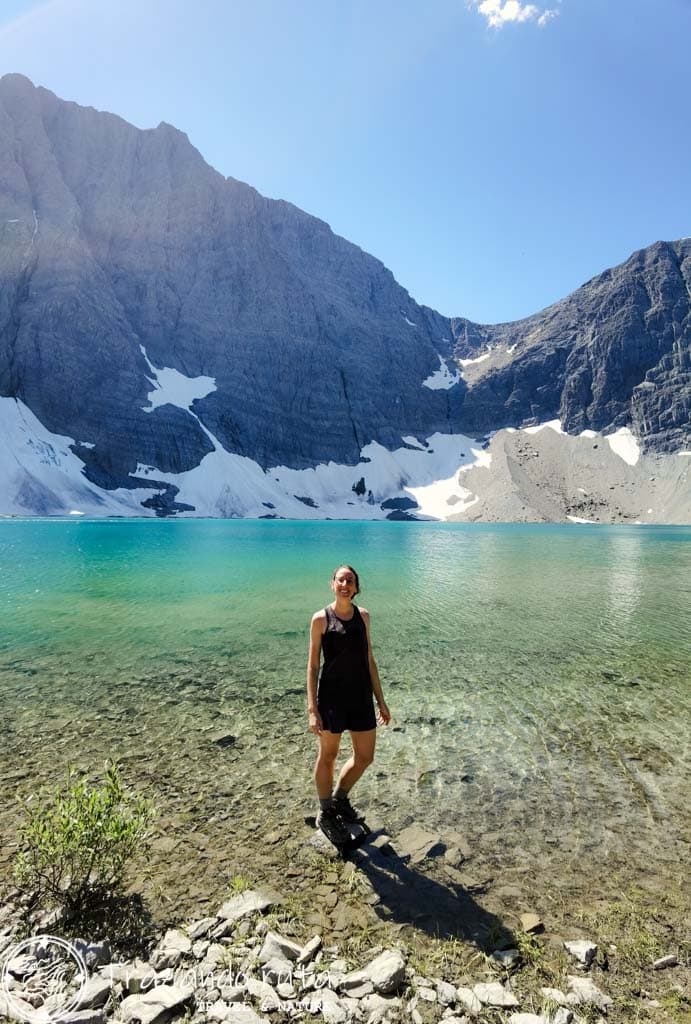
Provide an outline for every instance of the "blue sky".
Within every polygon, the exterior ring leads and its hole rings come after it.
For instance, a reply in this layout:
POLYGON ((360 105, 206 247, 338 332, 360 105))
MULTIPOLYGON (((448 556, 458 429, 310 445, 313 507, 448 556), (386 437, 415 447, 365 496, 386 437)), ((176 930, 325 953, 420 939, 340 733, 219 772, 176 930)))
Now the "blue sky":
POLYGON ((267 196, 286 199, 326 221, 337 232, 381 259, 416 299, 445 313, 493 323, 536 312, 644 245, 691 234, 691 114, 691 0, 428 0, 178 0, 4 0, 0 17, 0 70, 21 72, 62 97, 116 113, 144 129, 165 120, 185 131, 207 161, 223 173, 250 183, 267 196))

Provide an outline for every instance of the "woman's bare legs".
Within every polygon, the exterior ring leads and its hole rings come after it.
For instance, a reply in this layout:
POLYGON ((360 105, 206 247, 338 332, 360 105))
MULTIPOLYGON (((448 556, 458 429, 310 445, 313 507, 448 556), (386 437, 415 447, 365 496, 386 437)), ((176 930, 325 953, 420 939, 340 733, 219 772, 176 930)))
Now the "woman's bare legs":
POLYGON ((347 793, 363 774, 366 769, 373 761, 376 741, 376 728, 365 731, 351 731, 352 754, 341 770, 337 785, 337 789, 347 793))
POLYGON ((314 771, 314 778, 319 799, 326 800, 332 796, 335 764, 341 739, 341 734, 323 730, 319 735, 319 749, 314 771))

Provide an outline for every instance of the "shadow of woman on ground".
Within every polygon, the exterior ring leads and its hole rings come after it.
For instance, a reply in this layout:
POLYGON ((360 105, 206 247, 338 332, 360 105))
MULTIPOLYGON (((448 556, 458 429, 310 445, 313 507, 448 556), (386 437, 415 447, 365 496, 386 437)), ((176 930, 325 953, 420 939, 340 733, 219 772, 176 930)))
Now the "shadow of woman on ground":
POLYGON ((460 939, 472 943, 487 952, 513 944, 513 934, 496 915, 483 908, 474 897, 485 890, 482 886, 466 887, 454 881, 439 881, 408 863, 408 859, 371 845, 371 840, 352 851, 351 859, 368 880, 379 901, 373 908, 381 919, 413 926, 433 938, 460 939))

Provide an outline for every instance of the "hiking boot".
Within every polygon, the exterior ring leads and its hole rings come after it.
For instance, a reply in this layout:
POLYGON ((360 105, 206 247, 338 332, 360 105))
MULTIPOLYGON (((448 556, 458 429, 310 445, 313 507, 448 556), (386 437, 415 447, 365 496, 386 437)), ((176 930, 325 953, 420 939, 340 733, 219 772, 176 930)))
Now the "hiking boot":
POLYGON ((332 806, 319 812, 316 821, 316 825, 322 832, 330 842, 337 846, 343 845, 349 842, 351 838, 350 834, 337 813, 335 806, 332 806))
POLYGON ((334 798, 334 807, 339 817, 346 823, 361 823, 364 819, 364 815, 358 812, 351 804, 347 796, 343 796, 334 798))

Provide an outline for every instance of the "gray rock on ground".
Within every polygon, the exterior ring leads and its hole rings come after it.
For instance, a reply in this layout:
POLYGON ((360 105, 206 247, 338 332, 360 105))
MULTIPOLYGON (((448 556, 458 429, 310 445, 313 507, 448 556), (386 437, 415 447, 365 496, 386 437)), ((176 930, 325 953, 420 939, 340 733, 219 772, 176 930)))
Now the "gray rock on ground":
POLYGON ((402 953, 398 950, 393 949, 385 951, 364 967, 362 971, 371 981, 376 991, 381 994, 390 994, 396 992, 405 981, 406 975, 405 971, 406 963, 402 953))
POLYGON ((457 1000, 457 992, 455 987, 451 984, 439 978, 436 982, 436 992, 438 1001, 441 1005, 446 1007, 454 1005, 457 1000))
POLYGON ((243 995, 245 990, 243 985, 234 984, 232 985, 225 985, 221 987, 219 995, 221 999, 227 1003, 231 1004, 235 1002, 242 1002, 243 995))
POLYGON ((520 1012, 512 1014, 508 1020, 508 1024, 572 1024, 574 1016, 572 1011, 564 1007, 559 1007, 554 1014, 537 1014, 526 1012, 520 1012))
POLYGON ((461 986, 456 988, 457 1000, 466 1010, 473 1014, 477 1014, 481 1012, 483 1004, 475 993, 473 989, 465 986, 461 986))
POLYGON ((430 832, 416 824, 412 824, 398 834, 392 844, 398 856, 408 856, 411 864, 418 864, 425 860, 437 847, 441 848, 441 834, 430 832))
POLYGON ((158 981, 157 973, 151 965, 136 958, 133 962, 127 962, 111 963, 98 969, 99 975, 110 983, 111 987, 115 984, 120 984, 128 995, 134 995, 152 988, 158 981))
POLYGON ((420 1000, 430 1003, 437 1003, 437 994, 435 989, 424 985, 416 988, 416 994, 420 1000))
POLYGON ((187 933, 192 941, 204 938, 207 936, 212 927, 216 922, 216 918, 212 917, 208 917, 197 921, 188 926, 187 933))
POLYGON ((605 1011, 613 1004, 613 1000, 596 986, 589 977, 567 976, 568 984, 567 1000, 570 1005, 575 1006, 583 1004, 592 1004, 605 1011))
POLYGON ((107 1002, 111 992, 111 984, 108 979, 99 974, 95 974, 87 980, 79 994, 78 998, 73 1004, 73 1009, 77 1011, 89 1009, 95 1009, 103 1007, 107 1002))
POLYGON ((266 982, 260 981, 254 978, 248 978, 245 983, 245 990, 260 1003, 260 1009, 267 1012, 280 1009, 281 1000, 274 988, 266 982))
POLYGON ((303 946, 297 958, 297 964, 304 965, 308 963, 314 958, 321 948, 322 944, 322 939, 320 935, 315 935, 308 943, 303 946))
POLYGON ((99 942, 86 942, 81 939, 76 939, 72 940, 71 944, 76 951, 83 957, 87 967, 91 970, 103 965, 107 965, 111 960, 111 951, 110 940, 106 938, 99 942))
POLYGON ((261 912, 274 905, 275 900, 259 892, 251 890, 246 890, 223 903, 217 912, 217 917, 227 922, 235 922, 251 914, 261 912))
POLYGON ((334 991, 328 988, 323 988, 311 994, 309 1001, 309 1012, 315 1015, 320 1014, 326 1024, 345 1024, 350 1015, 348 1008, 334 991))
POLYGON ((517 965, 520 961, 520 954, 518 949, 512 948, 503 950, 496 950, 491 955, 492 961, 498 965, 508 970, 517 965))
POLYGON ((262 962, 261 974, 264 981, 273 986, 286 983, 290 984, 292 981, 294 968, 292 962, 282 957, 274 956, 269 959, 262 962))
POLYGON ((231 1006, 223 1019, 226 1024, 266 1024, 266 1018, 257 1014, 252 1007, 244 1006, 231 1006))
POLYGON ((565 1006, 568 1005, 568 1000, 566 994, 561 990, 554 987, 541 987, 540 992, 544 998, 561 1006, 565 1006))
POLYGON ((159 971, 169 968, 175 968, 181 963, 186 955, 192 952, 192 943, 190 937, 179 929, 168 930, 149 959, 154 970, 159 971))
POLYGON ((504 985, 499 982, 491 982, 487 983, 479 983, 474 985, 472 991, 482 1004, 487 1006, 511 1008, 519 1005, 519 1001, 509 987, 504 985))
POLYGON ((61 1013, 55 1017, 59 1024, 105 1024, 106 1018, 106 1012, 102 1009, 90 1008, 92 1009, 73 1010, 61 1013))
POLYGON ((272 959, 279 958, 293 961, 297 960, 303 949, 302 945, 284 937, 273 931, 268 931, 265 936, 263 944, 259 954, 259 959, 260 963, 265 963, 272 959))
POLYGON ((227 1002, 219 998, 208 1007, 205 1012, 208 1020, 220 1022, 225 1020, 227 1015, 230 1011, 230 1008, 227 1002))
POLYGON ((678 962, 678 957, 674 954, 669 954, 658 959, 653 962, 652 966, 654 970, 660 970, 677 966, 678 962))
POLYGON ((363 970, 351 972, 343 977, 338 987, 339 991, 352 997, 359 999, 374 992, 374 985, 368 974, 363 970))
POLYGON ((164 1024, 175 1016, 192 1000, 194 993, 192 987, 181 987, 165 985, 160 985, 147 992, 126 997, 120 1005, 117 1012, 117 1019, 128 1024, 132 1021, 136 1021, 140 1024, 164 1024))
POLYGON ((381 1011, 385 1013, 400 1009, 402 1004, 400 998, 393 996, 385 997, 376 992, 363 997, 360 1001, 360 1008, 367 1014, 381 1011))
POLYGON ((594 962, 597 955, 598 949, 597 944, 589 940, 577 940, 564 942, 564 946, 568 952, 587 968, 594 962))
POLYGON ((0 1016, 6 1017, 10 1020, 22 1019, 23 1020, 31 1020, 34 1010, 30 1003, 14 995, 10 999, 6 993, 0 992, 0 1016))

